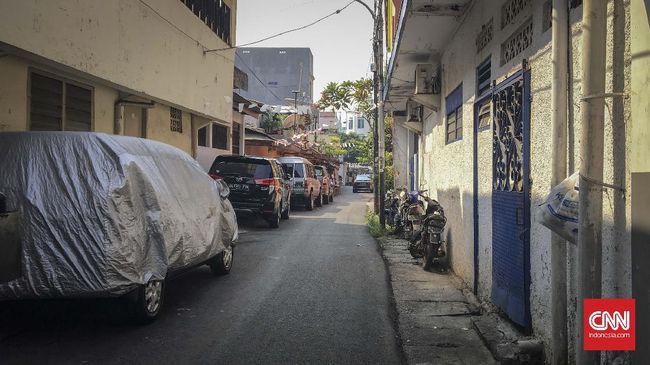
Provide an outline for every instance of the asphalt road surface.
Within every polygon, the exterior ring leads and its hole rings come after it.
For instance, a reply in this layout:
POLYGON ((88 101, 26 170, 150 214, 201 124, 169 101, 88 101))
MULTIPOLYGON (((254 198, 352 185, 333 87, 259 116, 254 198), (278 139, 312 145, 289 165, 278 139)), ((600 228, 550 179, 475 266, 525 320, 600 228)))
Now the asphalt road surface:
POLYGON ((67 300, 0 303, 0 364, 77 364, 81 363, 138 364, 278 364, 311 363, 348 364, 396 364, 404 363, 394 328, 394 315, 385 267, 375 242, 369 235, 365 226, 366 203, 372 194, 353 194, 349 188, 333 202, 312 212, 293 211, 289 221, 282 221, 280 229, 268 229, 264 222, 255 220, 242 222, 240 241, 236 248, 234 265, 230 276, 213 277, 207 267, 197 268, 168 283, 166 301, 161 318, 150 325, 140 326, 130 324, 124 320, 123 308, 119 300, 67 300))

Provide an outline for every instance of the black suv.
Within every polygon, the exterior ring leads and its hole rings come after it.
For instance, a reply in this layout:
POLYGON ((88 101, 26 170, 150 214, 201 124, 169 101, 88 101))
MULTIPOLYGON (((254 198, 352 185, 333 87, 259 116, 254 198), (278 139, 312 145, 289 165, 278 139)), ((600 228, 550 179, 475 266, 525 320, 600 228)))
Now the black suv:
POLYGON ((210 176, 215 179, 223 179, 228 185, 230 189, 230 194, 229 198, 238 216, 245 215, 261 215, 273 229, 279 227, 280 219, 288 219, 290 212, 291 185, 288 177, 284 173, 280 163, 273 158, 233 155, 225 155, 216 157, 209 171, 210 176))

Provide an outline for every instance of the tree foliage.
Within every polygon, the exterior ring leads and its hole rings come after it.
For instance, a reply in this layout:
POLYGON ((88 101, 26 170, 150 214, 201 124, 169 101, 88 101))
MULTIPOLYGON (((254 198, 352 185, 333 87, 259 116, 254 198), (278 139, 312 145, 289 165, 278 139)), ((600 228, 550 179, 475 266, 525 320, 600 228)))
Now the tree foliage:
POLYGON ((264 113, 261 120, 260 126, 268 133, 281 129, 283 120, 283 116, 281 114, 275 113, 269 111, 264 113))
MULTIPOLYGON (((373 83, 371 79, 363 78, 355 81, 333 82, 328 83, 322 93, 319 104, 322 109, 331 108, 337 111, 343 109, 356 111, 362 114, 371 124, 374 119, 373 110, 373 83)), ((323 146, 324 152, 331 156, 344 156, 344 162, 355 162, 365 165, 373 165, 373 131, 366 138, 353 134, 339 134, 338 139, 323 146)), ((385 128, 385 178, 386 186, 393 186, 392 128, 393 118, 387 117, 384 124, 385 128)))
POLYGON ((330 82, 326 85, 321 94, 321 97, 318 103, 321 109, 333 108, 335 110, 350 109, 352 102, 352 91, 350 81, 345 81, 340 84, 336 82, 330 82))

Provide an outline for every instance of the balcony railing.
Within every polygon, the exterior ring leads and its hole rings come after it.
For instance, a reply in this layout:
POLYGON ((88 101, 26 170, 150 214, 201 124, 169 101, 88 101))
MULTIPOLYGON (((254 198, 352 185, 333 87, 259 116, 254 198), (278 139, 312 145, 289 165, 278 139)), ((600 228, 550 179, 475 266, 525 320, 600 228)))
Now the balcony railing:
POLYGON ((221 39, 229 45, 231 45, 231 8, 222 0, 179 0, 183 3, 221 39))

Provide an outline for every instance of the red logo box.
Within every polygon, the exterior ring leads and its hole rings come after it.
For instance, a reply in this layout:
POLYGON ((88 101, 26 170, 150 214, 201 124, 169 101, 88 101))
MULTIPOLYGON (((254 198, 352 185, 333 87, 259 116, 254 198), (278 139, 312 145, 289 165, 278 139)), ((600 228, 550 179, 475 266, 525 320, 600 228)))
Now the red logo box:
POLYGON ((598 351, 603 350, 624 350, 635 351, 635 299, 584 299, 583 324, 583 328, 584 350, 594 350, 598 351))

